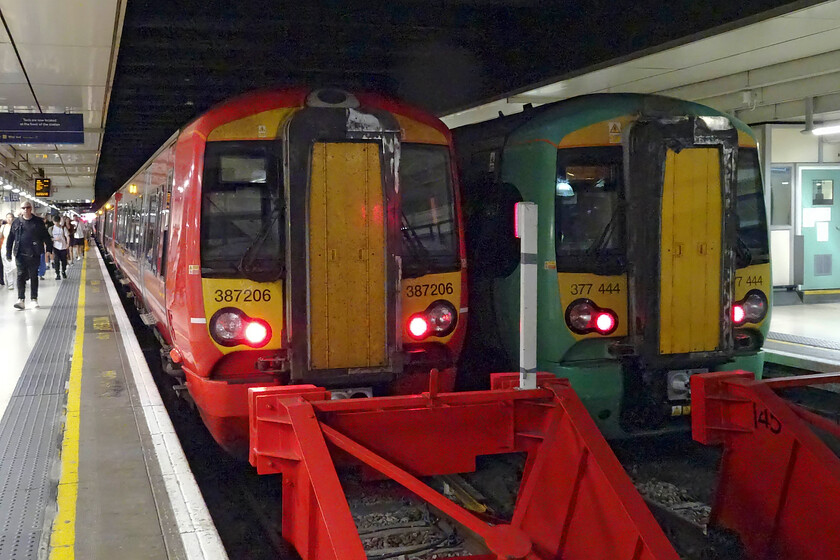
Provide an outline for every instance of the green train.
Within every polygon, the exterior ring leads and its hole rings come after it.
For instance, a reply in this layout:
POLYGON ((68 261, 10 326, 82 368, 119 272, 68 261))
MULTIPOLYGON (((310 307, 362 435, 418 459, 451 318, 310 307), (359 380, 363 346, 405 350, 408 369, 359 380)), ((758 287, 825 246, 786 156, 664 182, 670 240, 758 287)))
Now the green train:
POLYGON ((756 138, 744 123, 702 105, 659 96, 631 94, 594 94, 555 103, 454 130, 464 195, 470 277, 470 328, 461 366, 464 388, 481 388, 488 371, 517 370, 519 339, 519 242, 513 234, 514 203, 527 200, 539 205, 537 369, 569 379, 605 435, 612 438, 686 428, 690 411, 689 377, 697 372, 742 369, 761 375, 763 364, 762 346, 769 327, 771 287, 767 225, 756 138))

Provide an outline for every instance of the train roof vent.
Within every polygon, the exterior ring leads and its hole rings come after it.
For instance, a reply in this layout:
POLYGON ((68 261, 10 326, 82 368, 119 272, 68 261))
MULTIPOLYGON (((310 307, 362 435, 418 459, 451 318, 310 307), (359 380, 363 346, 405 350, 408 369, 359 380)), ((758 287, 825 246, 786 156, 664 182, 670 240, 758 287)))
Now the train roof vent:
POLYGON ((334 88, 325 88, 316 90, 309 94, 306 101, 306 105, 312 107, 349 108, 356 108, 360 105, 358 99, 353 95, 343 90, 334 88))

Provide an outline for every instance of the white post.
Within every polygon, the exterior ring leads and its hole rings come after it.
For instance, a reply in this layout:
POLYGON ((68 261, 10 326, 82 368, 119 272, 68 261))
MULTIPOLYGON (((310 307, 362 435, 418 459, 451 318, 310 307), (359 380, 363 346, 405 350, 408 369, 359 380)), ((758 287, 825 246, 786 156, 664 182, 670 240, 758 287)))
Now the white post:
POLYGON ((515 205, 516 219, 516 235, 521 241, 520 276, 520 389, 536 389, 536 380, 537 290, 537 254, 538 206, 532 202, 522 202, 515 205))

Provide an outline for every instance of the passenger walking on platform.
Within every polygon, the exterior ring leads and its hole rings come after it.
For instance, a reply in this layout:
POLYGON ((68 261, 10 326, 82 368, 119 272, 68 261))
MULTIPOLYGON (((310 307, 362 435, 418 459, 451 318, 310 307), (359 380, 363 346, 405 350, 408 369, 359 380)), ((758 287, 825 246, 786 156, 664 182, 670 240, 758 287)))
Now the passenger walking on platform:
POLYGON ((68 250, 68 266, 73 266, 73 262, 75 259, 75 255, 74 255, 76 223, 68 216, 64 216, 64 225, 68 231, 68 237, 70 241, 70 246, 68 250))
POLYGON ((9 290, 14 290, 16 283, 16 265, 14 260, 6 258, 6 245, 11 226, 15 219, 14 215, 10 212, 6 216, 4 225, 0 229, 0 258, 3 262, 3 267, 4 283, 9 290))
POLYGON ((24 201, 21 206, 23 212, 22 216, 14 221, 11 227, 6 244, 5 257, 10 260, 14 254, 17 270, 17 284, 19 301, 13 306, 21 310, 25 308, 24 300, 25 298, 26 282, 30 281, 30 296, 34 307, 38 308, 38 269, 41 259, 41 255, 47 250, 51 250, 51 238, 43 220, 32 213, 32 204, 28 201, 24 201))
POLYGON ((86 226, 84 222, 80 218, 76 223, 76 228, 73 236, 74 238, 72 242, 75 247, 75 260, 79 260, 84 257, 86 226))
POLYGON ((63 227, 61 218, 57 217, 54 220, 54 224, 51 229, 51 233, 53 248, 53 262, 56 275, 56 281, 67 277, 66 272, 68 261, 69 237, 69 233, 65 227, 63 227))

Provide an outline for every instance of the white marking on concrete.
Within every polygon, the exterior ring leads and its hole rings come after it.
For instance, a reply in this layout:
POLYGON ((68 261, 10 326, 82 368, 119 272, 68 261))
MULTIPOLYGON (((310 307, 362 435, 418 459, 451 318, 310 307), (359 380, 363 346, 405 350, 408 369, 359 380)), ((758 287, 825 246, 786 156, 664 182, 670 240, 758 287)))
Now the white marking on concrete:
POLYGON ((153 442, 153 448, 172 509, 187 559, 224 560, 228 557, 188 463, 139 345, 128 318, 122 306, 99 251, 95 251, 119 328, 120 334, 140 401, 140 406, 153 442))

